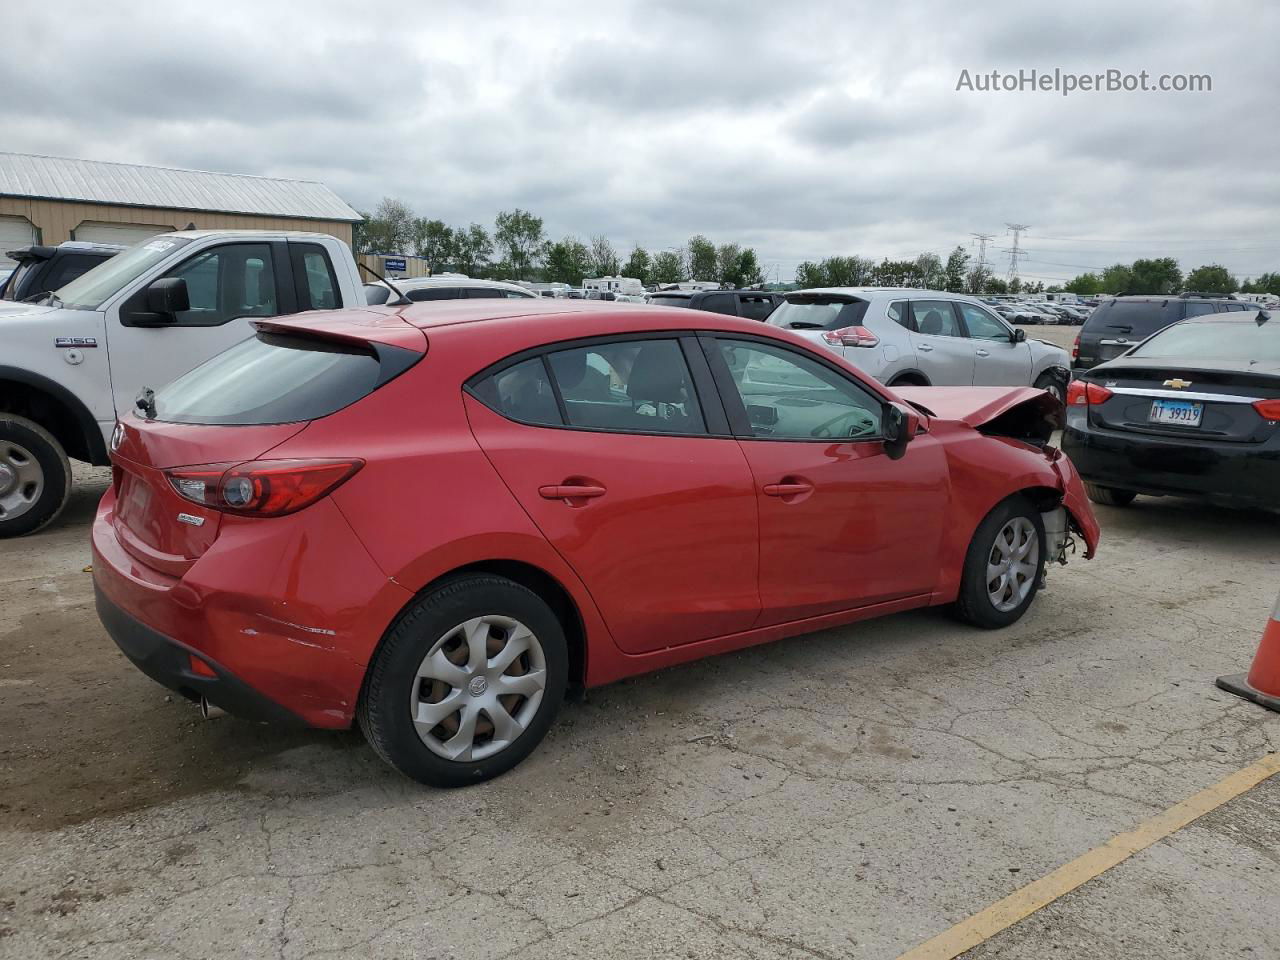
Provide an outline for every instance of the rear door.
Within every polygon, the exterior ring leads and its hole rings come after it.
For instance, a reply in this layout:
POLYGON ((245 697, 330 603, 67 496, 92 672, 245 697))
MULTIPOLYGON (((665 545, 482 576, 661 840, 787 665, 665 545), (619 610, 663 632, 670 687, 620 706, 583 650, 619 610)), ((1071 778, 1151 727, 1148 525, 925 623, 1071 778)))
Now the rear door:
POLYGON ((468 383, 467 410, 476 438, 511 491, 549 541, 585 583, 618 645, 629 653, 643 653, 747 630, 758 617, 758 525, 752 476, 738 443, 732 438, 695 338, 670 333, 593 340, 519 358, 468 383))
POLYGON ((929 378, 931 385, 970 385, 974 382, 975 348, 973 341, 966 337, 958 315, 951 300, 913 300, 908 303, 912 321, 910 334, 918 368, 929 378))
POLYGON ((974 304, 957 301, 956 305, 961 314, 966 332, 974 347, 975 364, 973 381, 975 385, 1003 386, 1008 385, 1024 386, 1031 384, 1032 362, 1030 348, 1026 342, 1015 342, 1012 330, 1001 321, 984 309, 974 304))
POLYGON ((711 335, 702 338, 730 419, 754 477, 760 528, 761 627, 928 593, 934 588, 941 531, 945 528, 947 470, 942 445, 925 433, 914 439, 903 459, 891 460, 885 452, 880 428, 884 399, 853 377, 808 355, 770 341, 711 335))

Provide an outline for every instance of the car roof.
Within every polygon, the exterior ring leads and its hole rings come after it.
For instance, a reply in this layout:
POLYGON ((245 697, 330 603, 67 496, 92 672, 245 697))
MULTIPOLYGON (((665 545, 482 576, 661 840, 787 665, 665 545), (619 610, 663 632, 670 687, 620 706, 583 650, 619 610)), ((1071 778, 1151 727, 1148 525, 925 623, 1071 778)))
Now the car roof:
POLYGON ((850 295, 866 298, 885 295, 902 296, 910 299, 937 298, 962 300, 979 302, 976 296, 929 289, 901 287, 867 286, 854 287, 837 287, 809 288, 784 292, 784 297, 803 294, 808 295, 818 294, 843 295, 850 295))
POLYGON ((399 278, 387 278, 394 284, 405 289, 425 288, 434 286, 450 288, 455 287, 482 287, 506 289, 511 289, 527 293, 533 293, 530 289, 513 282, 477 278, 455 277, 440 277, 399 278))

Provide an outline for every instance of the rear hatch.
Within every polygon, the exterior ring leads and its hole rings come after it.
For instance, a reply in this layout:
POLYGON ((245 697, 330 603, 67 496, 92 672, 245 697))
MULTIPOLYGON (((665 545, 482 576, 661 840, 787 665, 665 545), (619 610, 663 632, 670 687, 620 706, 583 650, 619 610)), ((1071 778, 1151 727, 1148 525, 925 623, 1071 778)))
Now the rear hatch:
POLYGON ((1177 298, 1152 298, 1135 300, 1117 299, 1105 301, 1095 309, 1083 327, 1078 340, 1078 351, 1074 364, 1075 368, 1086 369, 1120 356, 1151 335, 1183 318, 1184 301, 1177 298))
MULTIPOLYGON (((386 340, 417 344, 417 349, 371 339, 380 333, 374 327, 355 332, 340 324, 302 326, 299 321, 262 323, 257 334, 139 400, 139 412, 124 416, 113 439, 113 483, 117 499, 113 522, 119 541, 138 561, 178 577, 216 541, 224 512, 235 512, 221 497, 229 470, 244 472, 246 463, 267 464, 270 451, 302 430, 309 423, 356 403, 412 365, 425 351, 425 335, 398 319, 386 340)), ((275 474, 277 488, 287 479, 275 474)))
POLYGON ((838 337, 826 338, 823 334, 854 327, 861 327, 869 305, 867 300, 848 294, 814 292, 790 294, 774 309, 765 322, 770 325, 795 332, 816 345, 843 354, 843 346, 838 337))

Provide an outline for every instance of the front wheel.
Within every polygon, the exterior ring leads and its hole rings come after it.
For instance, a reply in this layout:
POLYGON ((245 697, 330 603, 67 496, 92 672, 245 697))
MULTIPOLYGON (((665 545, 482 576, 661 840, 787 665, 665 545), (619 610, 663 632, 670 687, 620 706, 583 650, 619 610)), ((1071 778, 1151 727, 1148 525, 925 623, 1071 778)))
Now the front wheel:
POLYGON ((370 667, 356 716, 369 744, 386 761, 412 779, 431 786, 457 787, 492 779, 514 767, 534 750, 549 728, 564 697, 568 674, 568 651, 563 629, 549 606, 533 592, 511 580, 489 575, 470 575, 452 580, 415 601, 391 630, 370 667))
POLYGON ((71 489, 72 471, 65 451, 54 436, 34 421, 14 414, 0 413, 0 539, 29 534, 50 523, 65 506, 71 489))
POLYGON ((1047 372, 1040 375, 1035 382, 1033 386, 1038 389, 1046 391, 1061 403, 1065 403, 1065 393, 1062 378, 1050 372, 1047 372))
POLYGON ((1015 496, 998 505, 980 524, 968 548, 955 610, 960 618, 974 625, 990 629, 1008 626, 1020 619, 1031 604, 1039 588, 1045 561, 1043 520, 1035 507, 1023 497, 1015 496))
POLYGON ((1093 502, 1102 505, 1121 507, 1127 506, 1133 502, 1137 495, 1135 491, 1118 488, 1103 486, 1085 482, 1084 486, 1088 497, 1093 502))

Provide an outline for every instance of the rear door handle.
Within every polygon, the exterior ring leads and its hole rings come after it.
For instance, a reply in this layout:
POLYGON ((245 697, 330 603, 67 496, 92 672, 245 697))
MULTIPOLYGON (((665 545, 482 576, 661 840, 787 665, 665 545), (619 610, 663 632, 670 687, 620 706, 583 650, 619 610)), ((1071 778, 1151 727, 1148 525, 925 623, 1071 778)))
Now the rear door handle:
POLYGON ((793 496, 811 492, 814 488, 812 484, 804 481, 766 484, 762 487, 764 495, 779 497, 793 496))
POLYGON ((587 499, 601 497, 607 493, 606 487, 595 485, 561 484, 559 485, 545 485, 540 487, 538 491, 540 496, 545 499, 552 500, 587 499))

